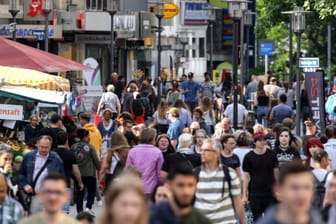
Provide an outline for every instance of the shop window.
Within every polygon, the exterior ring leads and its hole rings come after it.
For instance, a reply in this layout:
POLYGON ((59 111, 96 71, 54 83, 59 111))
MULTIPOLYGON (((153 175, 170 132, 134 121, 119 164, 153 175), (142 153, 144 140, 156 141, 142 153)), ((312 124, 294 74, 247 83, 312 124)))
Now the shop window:
POLYGON ((205 46, 205 38, 199 38, 199 49, 198 47, 199 51, 199 57, 204 58, 206 53, 205 46))

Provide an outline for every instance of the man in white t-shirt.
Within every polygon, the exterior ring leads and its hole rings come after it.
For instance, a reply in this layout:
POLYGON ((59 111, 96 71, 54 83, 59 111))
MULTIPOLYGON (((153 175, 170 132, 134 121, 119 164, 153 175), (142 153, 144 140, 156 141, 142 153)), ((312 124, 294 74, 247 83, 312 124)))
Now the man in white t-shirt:
POLYGON ((336 128, 332 125, 330 125, 326 127, 326 129, 325 133, 328 138, 328 142, 324 144, 324 148, 327 153, 328 153, 329 157, 331 160, 331 168, 334 169, 336 168, 336 128))
MULTIPOLYGON (((239 103, 238 104, 238 129, 245 129, 248 119, 248 112, 245 106, 239 103)), ((235 104, 231 103, 226 108, 223 114, 226 117, 228 117, 232 124, 233 122, 234 116, 234 105, 235 104)))

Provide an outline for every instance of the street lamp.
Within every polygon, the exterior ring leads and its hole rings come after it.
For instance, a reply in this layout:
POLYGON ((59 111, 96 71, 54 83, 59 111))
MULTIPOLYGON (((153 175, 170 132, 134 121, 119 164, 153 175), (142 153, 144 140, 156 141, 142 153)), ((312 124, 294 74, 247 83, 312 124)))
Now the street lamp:
POLYGON ((112 0, 107 4, 107 8, 104 10, 109 13, 111 22, 110 23, 110 59, 111 73, 114 72, 115 67, 114 64, 114 28, 114 17, 118 10, 116 8, 114 0, 112 0))
POLYGON ((287 14, 291 15, 291 23, 293 32, 297 35, 297 51, 296 72, 296 116, 295 120, 296 128, 296 135, 300 137, 300 131, 301 127, 300 125, 301 101, 300 92, 301 94, 300 73, 299 60, 300 56, 301 46, 301 36, 305 29, 305 14, 310 13, 309 11, 305 11, 303 7, 295 6, 293 10, 293 11, 282 12, 284 13, 282 14, 287 14))
POLYGON ((248 9, 247 8, 249 1, 245 0, 224 0, 224 2, 227 2, 229 6, 229 14, 233 21, 233 57, 232 63, 233 69, 234 99, 233 106, 234 104, 233 119, 233 126, 237 131, 238 125, 238 86, 237 73, 238 53, 237 54, 238 48, 237 50, 238 44, 238 24, 241 19, 243 15, 243 12, 248 9))
POLYGON ((45 26, 44 33, 45 47, 45 51, 49 52, 48 47, 48 30, 49 14, 52 12, 53 8, 53 0, 45 0, 43 1, 42 2, 42 10, 45 15, 45 26))
POLYGON ((208 27, 210 36, 209 56, 209 60, 210 64, 208 72, 209 72, 211 78, 212 78, 213 68, 214 70, 213 59, 213 53, 214 31, 214 23, 216 20, 216 9, 218 8, 209 6, 205 8, 203 8, 207 10, 208 23, 208 27))
POLYGON ((245 33, 246 42, 244 45, 244 40, 242 40, 242 44, 243 43, 241 47, 242 51, 241 58, 242 56, 241 63, 241 79, 242 90, 244 86, 247 76, 248 73, 249 75, 249 39, 250 27, 252 26, 253 22, 253 15, 256 15, 256 13, 251 11, 252 10, 246 10, 244 13, 243 20, 243 24, 245 29, 244 33, 245 33))
POLYGON ((12 39, 14 41, 16 41, 16 17, 19 12, 20 12, 19 7, 19 0, 10 0, 9 6, 9 10, 8 10, 9 12, 12 16, 12 22, 13 26, 12 39))
POLYGON ((162 52, 161 45, 161 40, 162 24, 162 20, 164 16, 163 12, 164 8, 164 2, 158 2, 155 4, 157 4, 155 16, 157 17, 158 21, 158 38, 157 49, 158 55, 157 64, 157 68, 158 86, 158 96, 159 102, 161 99, 161 82, 160 78, 161 72, 161 50, 162 52))

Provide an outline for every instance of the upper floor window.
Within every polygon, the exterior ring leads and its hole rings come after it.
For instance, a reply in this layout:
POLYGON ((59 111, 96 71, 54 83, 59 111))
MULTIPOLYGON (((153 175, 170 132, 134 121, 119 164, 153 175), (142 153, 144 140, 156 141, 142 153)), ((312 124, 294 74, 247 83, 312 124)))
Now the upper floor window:
POLYGON ((87 10, 98 11, 103 11, 106 7, 107 9, 107 1, 110 1, 108 0, 86 0, 86 6, 87 10))

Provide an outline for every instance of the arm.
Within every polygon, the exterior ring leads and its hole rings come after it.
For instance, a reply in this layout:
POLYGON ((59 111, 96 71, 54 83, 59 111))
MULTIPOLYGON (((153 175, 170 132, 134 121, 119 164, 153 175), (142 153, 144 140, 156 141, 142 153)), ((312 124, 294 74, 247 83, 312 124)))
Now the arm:
POLYGON ((101 168, 99 173, 99 177, 98 184, 100 184, 103 180, 105 176, 106 172, 108 168, 107 155, 107 153, 105 153, 102 159, 101 168))
POLYGON ((246 129, 248 121, 248 111, 247 113, 244 117, 244 120, 243 129, 246 129))
POLYGON ((159 157, 157 161, 157 168, 156 166, 157 170, 157 175, 156 175, 159 181, 160 178, 161 180, 161 170, 163 165, 164 159, 163 161, 163 156, 161 152, 159 152, 159 157))
POLYGON ((160 173, 160 180, 162 181, 166 181, 167 177, 168 177, 168 173, 167 172, 162 170, 160 173))
POLYGON ((275 168, 274 169, 274 177, 277 184, 278 182, 279 172, 279 168, 277 167, 275 168))
POLYGON ((73 173, 76 178, 81 189, 83 189, 83 184, 80 171, 78 166, 77 164, 73 164, 72 167, 73 173))
POLYGON ((239 219, 239 223, 242 224, 246 224, 245 216, 245 212, 242 201, 240 196, 234 196, 233 199, 234 207, 239 219))
POLYGON ((104 94, 103 95, 101 98, 97 108, 97 114, 99 114, 100 113, 103 102, 103 98, 104 94))
POLYGON ((100 162, 97 155, 96 150, 91 146, 90 145, 91 156, 92 154, 94 164, 97 170, 101 169, 100 168, 100 162))
POLYGON ((247 172, 243 172, 244 177, 243 186, 243 195, 242 200, 244 204, 245 202, 245 205, 248 201, 248 185, 250 181, 250 174, 247 172))
POLYGON ((118 116, 121 112, 121 104, 119 98, 117 101, 117 108, 118 116))

